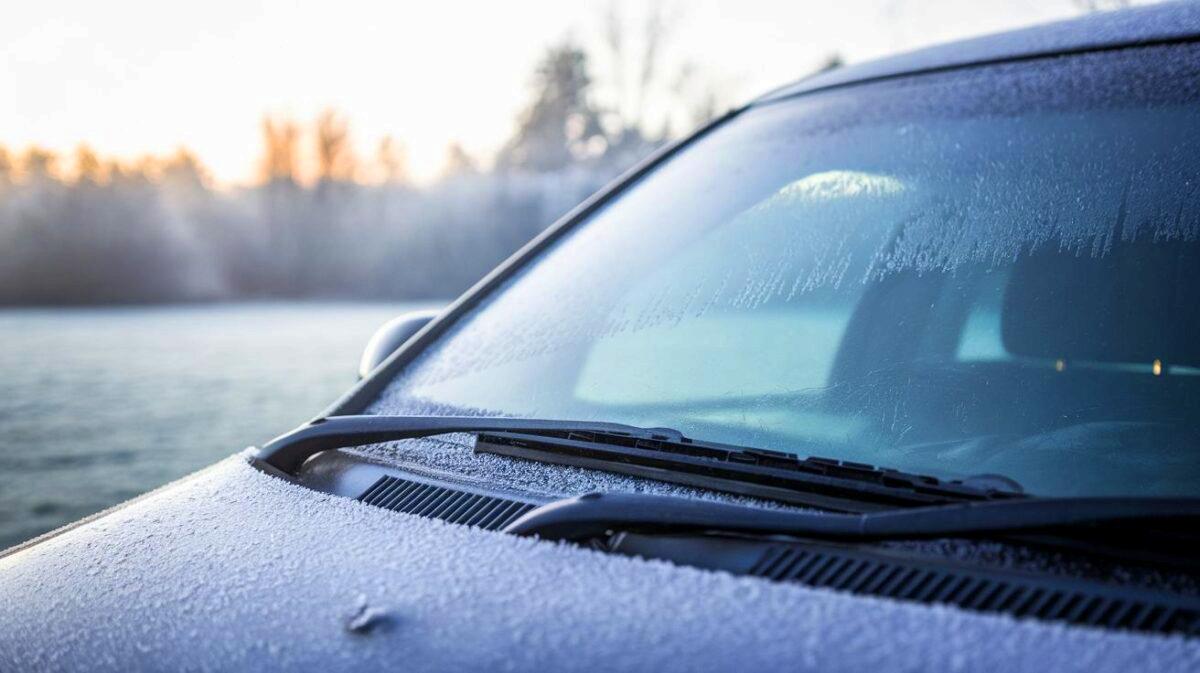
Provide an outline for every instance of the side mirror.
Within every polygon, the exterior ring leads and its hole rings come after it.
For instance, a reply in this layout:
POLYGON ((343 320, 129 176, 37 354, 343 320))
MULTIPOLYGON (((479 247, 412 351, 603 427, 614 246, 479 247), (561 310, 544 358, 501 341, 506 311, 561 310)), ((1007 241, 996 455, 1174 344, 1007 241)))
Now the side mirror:
POLYGON ((358 367, 358 375, 360 379, 365 377, 385 360, 406 341, 439 314, 439 310, 430 309, 405 313, 388 321, 375 332, 366 345, 358 367))

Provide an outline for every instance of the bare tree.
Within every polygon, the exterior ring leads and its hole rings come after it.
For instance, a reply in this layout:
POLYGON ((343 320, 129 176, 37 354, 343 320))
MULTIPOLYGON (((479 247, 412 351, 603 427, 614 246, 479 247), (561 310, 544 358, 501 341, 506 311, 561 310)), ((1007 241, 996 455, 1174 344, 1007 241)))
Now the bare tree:
POLYGON ((697 128, 712 120, 731 106, 726 86, 720 84, 708 74, 702 73, 696 63, 686 62, 678 67, 670 89, 675 104, 682 109, 683 114, 682 123, 689 128, 697 128))
POLYGON ((639 5, 644 13, 637 22, 623 14, 623 5, 613 0, 607 6, 600 22, 603 62, 607 64, 605 75, 612 98, 605 107, 605 127, 607 131, 611 158, 619 164, 635 160, 673 135, 676 128, 698 126, 716 116, 726 105, 725 87, 690 61, 670 58, 671 45, 684 20, 684 13, 680 5, 658 0, 639 5), (662 115, 654 120, 648 117, 662 115))
POLYGON ((606 48, 610 72, 608 76, 616 95, 612 109, 625 127, 641 128, 648 103, 663 74, 664 66, 662 62, 664 51, 671 36, 672 27, 678 24, 678 13, 673 11, 669 13, 661 0, 652 0, 643 5, 645 13, 638 29, 632 31, 619 3, 613 0, 607 5, 603 20, 603 42, 606 48), (628 36, 632 32, 637 32, 636 43, 631 43, 628 36))
POLYGON ((75 151, 75 178, 77 183, 98 184, 104 179, 104 170, 100 159, 91 148, 85 144, 77 147, 75 151))
POLYGON ((268 116, 262 120, 263 157, 260 168, 260 176, 263 182, 270 183, 283 182, 295 184, 298 180, 299 172, 298 142, 299 138, 299 127, 294 121, 286 118, 272 118, 268 116))
POLYGON ((396 142, 392 136, 388 135, 381 139, 376 152, 376 161, 378 165, 383 184, 396 185, 408 184, 411 180, 406 149, 400 144, 396 142))
POLYGON ((5 146, 0 145, 0 186, 10 183, 12 180, 13 164, 10 152, 5 146))
POLYGON ((31 147, 24 152, 20 160, 21 170, 27 180, 34 182, 47 181, 53 179, 57 171, 58 159, 52 152, 36 147, 31 147))
POLYGON ((196 155, 186 148, 180 146, 173 154, 161 162, 160 172, 164 182, 182 185, 186 185, 190 188, 206 188, 210 180, 208 173, 196 155))
POLYGON ((652 89, 658 82, 658 76, 662 67, 660 60, 665 42, 670 38, 669 27, 675 23, 665 16, 663 2, 650 2, 642 26, 642 48, 637 94, 637 102, 633 124, 639 127, 643 124, 647 101, 652 89))
POLYGON ((357 166, 349 140, 348 122, 333 109, 326 109, 319 114, 316 123, 315 132, 317 168, 317 180, 322 183, 347 183, 353 181, 357 166))
POLYGON ((480 171, 476 161, 459 142, 452 142, 447 146, 444 164, 441 172, 443 177, 451 177, 476 174, 480 171))
POLYGON ((619 3, 615 0, 610 0, 601 21, 603 28, 602 35, 609 67, 608 77, 614 92, 614 99, 609 111, 616 117, 617 124, 624 129, 643 129, 646 108, 660 82, 664 69, 662 58, 671 34, 671 28, 679 22, 677 12, 668 13, 663 1, 652 0, 643 5, 645 11, 639 30, 632 31, 619 3), (637 31, 637 43, 631 43, 628 35, 637 31))

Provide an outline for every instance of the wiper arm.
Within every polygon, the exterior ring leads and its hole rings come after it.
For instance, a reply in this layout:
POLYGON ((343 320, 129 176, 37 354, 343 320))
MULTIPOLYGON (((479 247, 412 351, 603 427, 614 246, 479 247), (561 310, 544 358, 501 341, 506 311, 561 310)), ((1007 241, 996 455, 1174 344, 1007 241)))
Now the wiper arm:
POLYGON ((917 506, 961 501, 1021 497, 1018 493, 991 490, 862 464, 821 458, 802 458, 788 453, 693 440, 672 429, 635 427, 618 423, 485 417, 364 415, 319 418, 266 444, 259 452, 258 460, 286 473, 295 473, 309 457, 322 451, 458 432, 477 432, 476 451, 596 469, 842 511, 862 511, 900 506, 917 506))
POLYGON ((611 530, 703 530, 864 541, 871 540, 924 538, 1085 528, 1101 524, 1169 521, 1194 523, 1200 516, 1200 498, 1030 498, 888 510, 862 514, 842 514, 767 509, 657 495, 622 493, 592 493, 553 502, 532 510, 506 527, 505 532, 557 540, 580 540, 602 536, 611 530))
POLYGON ((493 417, 356 415, 320 418, 272 440, 259 450, 258 460, 286 473, 293 474, 310 457, 322 451, 459 432, 517 432, 535 435, 568 432, 588 432, 610 437, 644 439, 682 437, 677 431, 657 428, 643 428, 616 423, 600 422, 526 419, 493 417))

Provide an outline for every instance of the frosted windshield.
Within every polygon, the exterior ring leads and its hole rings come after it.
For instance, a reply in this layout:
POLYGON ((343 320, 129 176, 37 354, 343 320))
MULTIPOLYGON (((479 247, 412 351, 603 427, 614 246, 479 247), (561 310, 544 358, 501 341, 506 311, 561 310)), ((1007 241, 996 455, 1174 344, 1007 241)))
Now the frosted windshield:
POLYGON ((1200 494, 1200 311, 1195 293, 1200 271, 1200 114, 1196 60, 1187 47, 1168 47, 987 68, 842 89, 752 109, 690 146, 532 260, 401 372, 375 404, 375 412, 482 414, 611 421, 676 428, 694 437, 888 466, 952 478, 988 473, 1005 474, 1039 495, 1200 494))

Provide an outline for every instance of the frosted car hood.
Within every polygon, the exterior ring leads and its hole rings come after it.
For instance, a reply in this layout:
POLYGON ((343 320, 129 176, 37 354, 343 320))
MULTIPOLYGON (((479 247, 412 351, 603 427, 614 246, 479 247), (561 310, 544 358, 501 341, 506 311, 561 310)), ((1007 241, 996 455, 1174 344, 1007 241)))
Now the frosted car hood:
POLYGON ((361 670, 369 668, 413 670, 856 670, 1078 670, 1083 672, 1200 669, 1200 644, 1181 639, 1103 632, 852 596, 616 556, 417 518, 310 491, 256 471, 237 455, 199 475, 86 524, 0 559, 0 670, 361 670))

